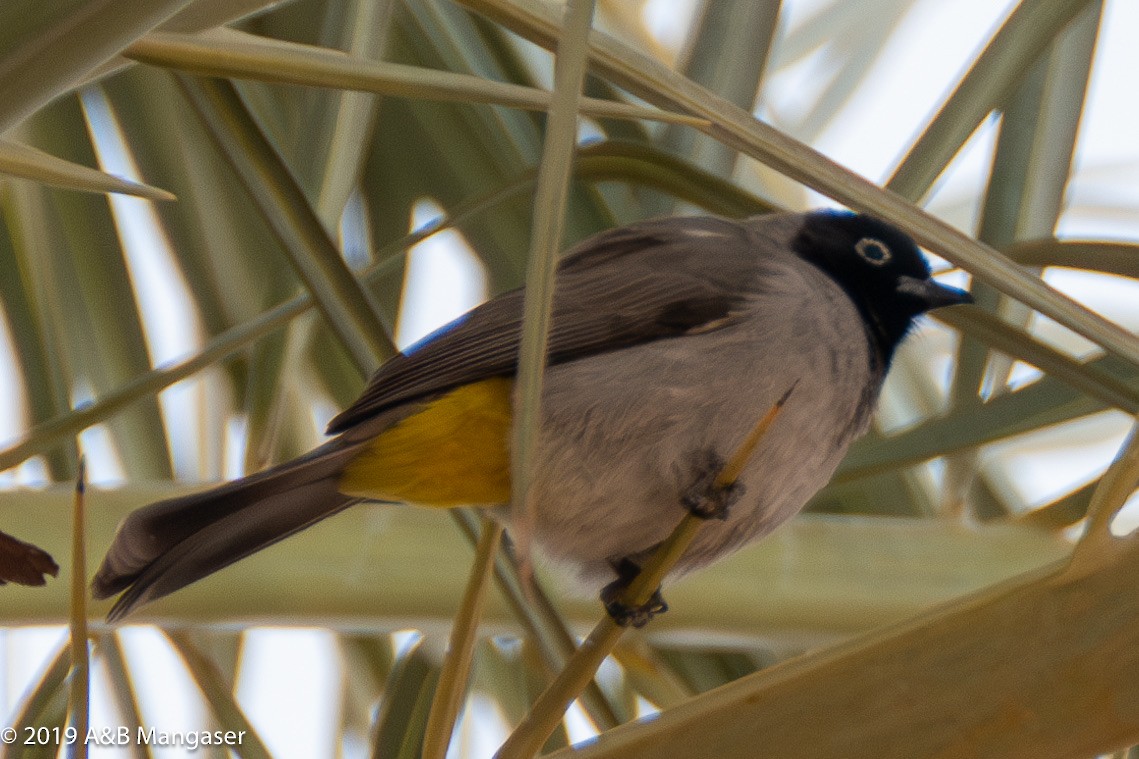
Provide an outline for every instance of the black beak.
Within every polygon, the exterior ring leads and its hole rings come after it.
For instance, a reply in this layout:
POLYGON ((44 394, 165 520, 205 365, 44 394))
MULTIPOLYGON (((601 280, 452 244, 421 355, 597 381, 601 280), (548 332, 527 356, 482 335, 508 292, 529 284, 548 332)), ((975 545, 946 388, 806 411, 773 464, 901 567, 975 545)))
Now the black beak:
POLYGON ((926 310, 931 310, 942 307, 960 304, 973 303, 973 298, 970 293, 964 290, 941 284, 932 279, 919 279, 907 276, 898 277, 897 292, 917 300, 924 304, 926 310))

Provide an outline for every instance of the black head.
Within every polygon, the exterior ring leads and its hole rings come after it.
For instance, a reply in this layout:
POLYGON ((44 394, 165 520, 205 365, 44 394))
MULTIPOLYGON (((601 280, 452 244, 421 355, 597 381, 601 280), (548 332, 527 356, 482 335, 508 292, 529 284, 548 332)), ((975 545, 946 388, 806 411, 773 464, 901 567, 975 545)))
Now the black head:
POLYGON ((929 266, 919 248, 909 236, 887 223, 872 217, 847 212, 823 210, 808 213, 792 245, 798 255, 818 267, 836 281, 850 297, 861 313, 880 355, 888 366, 895 349, 907 333, 917 316, 935 308, 972 301, 970 293, 940 284, 931 279, 929 266))

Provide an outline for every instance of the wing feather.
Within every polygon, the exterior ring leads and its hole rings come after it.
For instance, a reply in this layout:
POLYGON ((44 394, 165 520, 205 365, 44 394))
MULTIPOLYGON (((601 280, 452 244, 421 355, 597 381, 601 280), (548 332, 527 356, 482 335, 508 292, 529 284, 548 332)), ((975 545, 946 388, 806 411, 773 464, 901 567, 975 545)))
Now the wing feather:
MULTIPOLYGON (((759 268, 753 227, 760 219, 746 224, 713 217, 657 219, 611 230, 588 239, 569 252, 558 267, 549 340, 549 363, 555 364, 622 347, 723 325, 754 288, 753 282, 759 268)), ((523 292, 519 289, 500 294, 389 361, 374 374, 358 401, 331 421, 328 433, 340 433, 394 406, 478 380, 516 373, 523 309, 523 292)))

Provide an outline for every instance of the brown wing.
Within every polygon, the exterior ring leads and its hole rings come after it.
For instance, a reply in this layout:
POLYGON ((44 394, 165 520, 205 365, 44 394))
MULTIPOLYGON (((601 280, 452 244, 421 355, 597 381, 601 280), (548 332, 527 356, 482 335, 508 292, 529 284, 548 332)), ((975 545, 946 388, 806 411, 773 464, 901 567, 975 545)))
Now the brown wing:
MULTIPOLYGON (((743 224, 713 217, 657 219, 611 230, 584 241, 565 257, 558 268, 549 339, 549 364, 555 364, 639 343, 680 335, 724 323, 754 286, 758 256, 743 224)), ((339 433, 393 406, 481 379, 515 374, 523 310, 523 291, 515 290, 500 295, 464 315, 383 365, 373 376, 358 401, 330 422, 328 433, 339 433)))

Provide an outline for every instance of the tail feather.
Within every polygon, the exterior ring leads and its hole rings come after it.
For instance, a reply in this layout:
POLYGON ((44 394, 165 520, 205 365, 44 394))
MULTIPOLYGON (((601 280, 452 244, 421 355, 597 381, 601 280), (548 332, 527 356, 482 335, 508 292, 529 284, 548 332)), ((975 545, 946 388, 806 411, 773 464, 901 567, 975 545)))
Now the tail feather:
POLYGON ((301 458, 272 469, 193 495, 157 502, 132 513, 123 521, 91 586, 95 598, 106 598, 125 591, 114 605, 107 619, 118 620, 142 604, 169 594, 347 508, 360 500, 337 491, 341 469, 356 452, 356 446, 345 446, 339 441, 332 441, 301 458))

